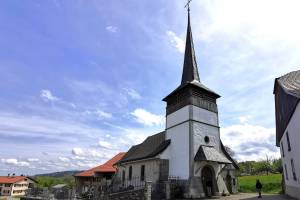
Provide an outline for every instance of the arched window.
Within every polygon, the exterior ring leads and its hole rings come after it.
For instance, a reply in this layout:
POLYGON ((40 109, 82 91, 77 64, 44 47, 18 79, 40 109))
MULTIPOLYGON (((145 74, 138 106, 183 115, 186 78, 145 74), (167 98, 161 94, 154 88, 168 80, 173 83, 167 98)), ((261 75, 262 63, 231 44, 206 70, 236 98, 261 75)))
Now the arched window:
POLYGON ((123 170, 122 173, 122 180, 124 183, 125 179, 125 170, 123 170))
POLYGON ((143 181, 145 180, 145 165, 142 165, 141 168, 141 175, 140 180, 143 181))
POLYGON ((132 180, 132 166, 130 166, 129 169, 129 178, 128 176, 129 180, 132 180))

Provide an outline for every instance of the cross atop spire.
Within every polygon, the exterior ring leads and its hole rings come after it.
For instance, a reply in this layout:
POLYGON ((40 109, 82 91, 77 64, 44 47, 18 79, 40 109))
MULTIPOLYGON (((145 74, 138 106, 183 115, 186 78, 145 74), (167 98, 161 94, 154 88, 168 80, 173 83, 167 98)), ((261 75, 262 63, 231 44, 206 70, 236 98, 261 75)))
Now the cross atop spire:
POLYGON ((195 54, 194 46, 193 41, 191 26, 190 21, 190 7, 189 7, 191 0, 188 0, 188 2, 186 6, 184 7, 188 7, 188 21, 187 32, 186 41, 185 52, 184 61, 182 78, 181 85, 185 85, 184 84, 189 82, 196 81, 200 82, 200 80, 197 65, 195 54))
POLYGON ((185 8, 188 8, 188 13, 190 10, 190 4, 192 0, 188 0, 187 5, 186 3, 185 8))

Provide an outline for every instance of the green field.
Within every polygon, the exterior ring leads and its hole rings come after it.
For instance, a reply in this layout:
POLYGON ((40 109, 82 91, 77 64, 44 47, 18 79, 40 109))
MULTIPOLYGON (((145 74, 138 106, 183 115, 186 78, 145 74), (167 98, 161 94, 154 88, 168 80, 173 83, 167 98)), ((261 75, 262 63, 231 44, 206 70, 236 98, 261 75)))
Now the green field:
POLYGON ((281 184, 282 179, 282 175, 280 174, 270 174, 272 175, 268 175, 248 176, 243 176, 238 178, 239 182, 240 190, 238 191, 243 192, 256 192, 256 187, 255 189, 256 181, 258 178, 261 182, 263 186, 262 191, 264 193, 281 193, 282 189, 281 184))

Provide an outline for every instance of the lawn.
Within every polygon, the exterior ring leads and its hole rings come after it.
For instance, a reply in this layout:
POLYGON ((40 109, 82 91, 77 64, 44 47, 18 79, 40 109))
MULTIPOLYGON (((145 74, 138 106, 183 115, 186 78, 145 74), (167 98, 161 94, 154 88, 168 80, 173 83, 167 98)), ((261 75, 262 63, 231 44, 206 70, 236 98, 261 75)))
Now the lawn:
POLYGON ((238 191, 243 192, 256 192, 256 187, 255 189, 256 181, 258 178, 261 182, 263 186, 262 191, 264 193, 280 193, 282 190, 281 183, 282 179, 282 175, 280 174, 270 174, 272 175, 268 175, 248 176, 243 176, 238 178, 239 182, 240 190, 238 191))

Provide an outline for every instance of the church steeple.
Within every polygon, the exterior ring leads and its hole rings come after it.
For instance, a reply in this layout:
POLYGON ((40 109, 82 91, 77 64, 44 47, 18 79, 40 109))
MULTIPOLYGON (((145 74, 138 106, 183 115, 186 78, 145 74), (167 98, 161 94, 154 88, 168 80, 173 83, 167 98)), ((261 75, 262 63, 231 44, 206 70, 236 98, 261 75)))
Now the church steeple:
POLYGON ((183 69, 181 83, 176 89, 162 100, 167 102, 166 114, 168 115, 188 105, 192 105, 201 108, 217 113, 217 107, 216 100, 221 96, 216 93, 201 83, 198 71, 193 41, 191 25, 189 3, 190 5, 191 0, 188 0, 187 8, 188 6, 188 20, 186 40, 183 69))
POLYGON ((192 33, 190 19, 190 9, 188 9, 188 19, 187 32, 186 39, 185 54, 184 58, 183 71, 182 76, 181 85, 194 81, 196 81, 200 82, 196 59, 194 47, 192 33))

